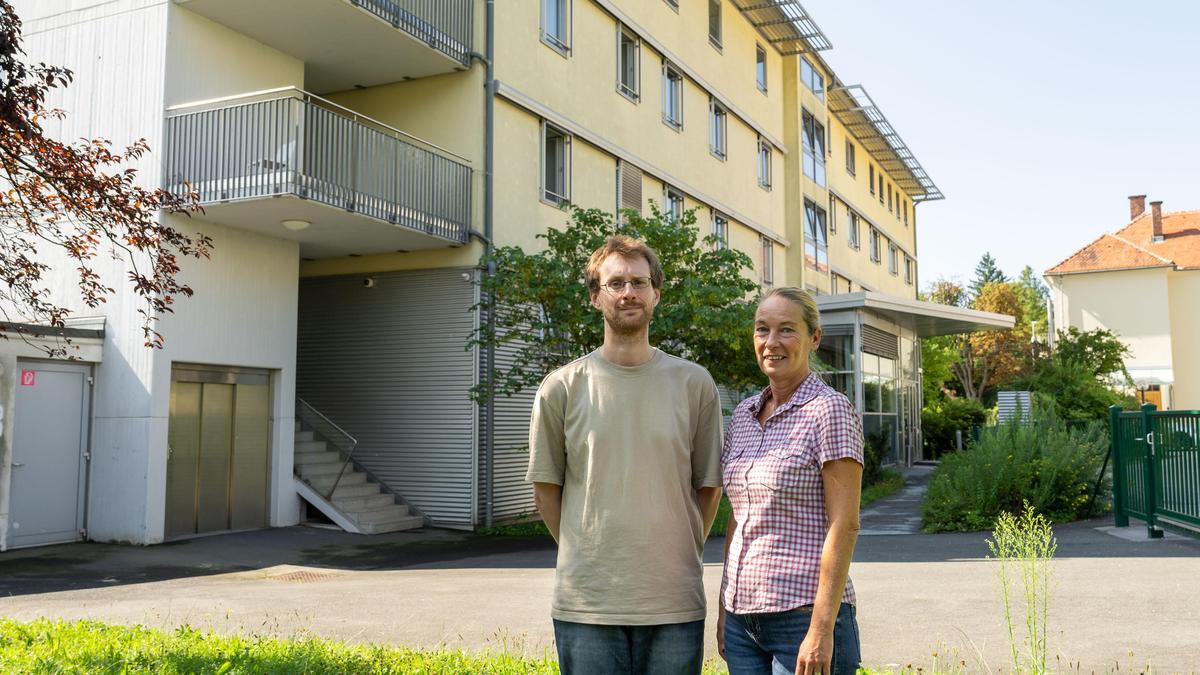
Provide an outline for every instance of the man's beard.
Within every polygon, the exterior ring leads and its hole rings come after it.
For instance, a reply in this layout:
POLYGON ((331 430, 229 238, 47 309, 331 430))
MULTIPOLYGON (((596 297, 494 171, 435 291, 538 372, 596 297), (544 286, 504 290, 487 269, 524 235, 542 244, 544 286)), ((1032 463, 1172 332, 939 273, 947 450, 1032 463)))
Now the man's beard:
POLYGON ((633 335, 646 329, 652 317, 652 311, 643 303, 636 305, 627 304, 623 306, 619 305, 614 305, 611 310, 604 313, 605 322, 616 335, 633 335), (625 309, 637 309, 642 310, 636 314, 624 314, 625 309))

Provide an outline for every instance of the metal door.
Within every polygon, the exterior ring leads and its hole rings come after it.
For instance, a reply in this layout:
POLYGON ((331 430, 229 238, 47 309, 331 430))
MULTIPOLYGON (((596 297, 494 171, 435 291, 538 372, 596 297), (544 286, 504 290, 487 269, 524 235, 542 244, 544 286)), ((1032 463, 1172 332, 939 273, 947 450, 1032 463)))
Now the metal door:
POLYGON ((30 546, 77 541, 82 538, 85 513, 90 394, 90 366, 71 364, 19 362, 19 378, 12 421, 14 435, 10 511, 10 541, 12 547, 30 546))
POLYGON ((262 528, 268 525, 270 419, 270 392, 267 373, 260 371, 235 370, 222 371, 188 366, 174 369, 168 430, 169 448, 165 534, 166 538, 232 530, 262 528))

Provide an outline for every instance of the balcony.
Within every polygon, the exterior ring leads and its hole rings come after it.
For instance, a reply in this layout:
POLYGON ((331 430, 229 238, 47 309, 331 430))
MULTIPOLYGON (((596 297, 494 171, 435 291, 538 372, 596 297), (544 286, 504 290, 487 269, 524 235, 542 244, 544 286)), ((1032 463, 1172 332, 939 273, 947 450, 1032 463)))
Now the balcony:
POLYGON ((298 241, 303 258, 320 258, 459 246, 467 242, 471 210, 471 169, 463 158, 307 92, 286 88, 170 108, 165 123, 164 182, 171 191, 196 190, 205 209, 204 219, 248 231, 298 241))
POLYGON ((462 70, 469 66, 473 31, 474 0, 253 0, 175 0, 176 4, 305 62, 305 87, 319 93, 341 91, 462 70))

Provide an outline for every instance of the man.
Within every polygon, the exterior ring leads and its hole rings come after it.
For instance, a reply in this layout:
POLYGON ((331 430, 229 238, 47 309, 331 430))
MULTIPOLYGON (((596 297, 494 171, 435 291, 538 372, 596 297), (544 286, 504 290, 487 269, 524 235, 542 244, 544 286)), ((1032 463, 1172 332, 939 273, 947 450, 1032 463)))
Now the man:
POLYGON ((703 367, 650 347, 649 324, 660 295, 664 275, 656 253, 637 238, 614 236, 592 254, 584 274, 592 305, 604 315, 604 344, 597 350, 553 372, 543 381, 535 400, 530 429, 530 462, 526 479, 534 484, 535 503, 559 547, 552 613, 561 671, 565 674, 699 673, 702 668, 705 602, 702 578, 702 547, 719 502, 722 414, 714 381, 703 367))

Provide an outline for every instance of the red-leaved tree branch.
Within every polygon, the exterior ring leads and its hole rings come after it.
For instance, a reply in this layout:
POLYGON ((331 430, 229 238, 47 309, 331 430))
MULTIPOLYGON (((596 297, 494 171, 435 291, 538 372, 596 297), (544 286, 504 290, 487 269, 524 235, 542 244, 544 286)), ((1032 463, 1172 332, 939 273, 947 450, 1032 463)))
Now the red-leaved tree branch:
MULTIPOLYGON (((21 43, 21 23, 10 3, 0 0, 0 271, 0 318, 28 342, 27 330, 11 324, 30 323, 62 329, 70 310, 53 302, 48 283, 47 251, 58 248, 75 266, 82 302, 93 309, 114 293, 93 266, 102 251, 126 262, 129 282, 146 304, 138 310, 142 315, 142 329, 147 347, 161 348, 164 338, 153 328, 161 314, 172 312, 175 296, 192 296, 193 290, 178 280, 180 256, 209 258, 212 240, 202 235, 186 236, 166 224, 159 212, 191 214, 200 210, 196 193, 177 194, 161 189, 147 189, 137 184, 137 171, 126 167, 150 151, 144 139, 117 151, 108 140, 96 139, 65 143, 44 134, 43 121, 64 119, 65 111, 45 106, 49 91, 68 86, 72 80, 71 70, 42 63, 27 65, 21 43)), ((49 356, 69 356, 69 339, 64 338, 54 345, 35 344, 49 356)))

